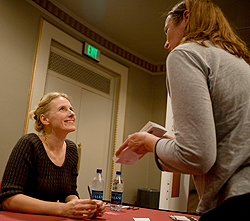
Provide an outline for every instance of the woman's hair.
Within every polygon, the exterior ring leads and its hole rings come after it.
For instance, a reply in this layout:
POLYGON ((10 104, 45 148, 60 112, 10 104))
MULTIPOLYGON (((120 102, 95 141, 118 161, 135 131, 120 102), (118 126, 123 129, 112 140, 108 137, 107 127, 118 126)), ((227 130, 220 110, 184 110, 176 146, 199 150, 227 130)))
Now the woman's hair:
POLYGON ((40 99, 40 100, 37 106, 34 110, 29 113, 29 116, 35 120, 35 124, 34 127, 37 132, 45 133, 44 132, 44 126, 40 119, 40 116, 43 114, 47 114, 48 110, 49 112, 50 107, 49 105, 52 100, 59 97, 63 97, 70 101, 68 95, 63 93, 55 92, 51 92, 46 94, 40 99))
POLYGON ((176 26, 182 21, 184 11, 187 10, 189 11, 189 19, 181 44, 189 42, 196 42, 206 47, 205 41, 208 40, 213 43, 214 46, 218 46, 232 54, 239 57, 244 59, 250 65, 250 53, 247 47, 245 42, 240 39, 235 33, 228 22, 220 8, 209 0, 185 0, 175 6, 167 15, 176 26))

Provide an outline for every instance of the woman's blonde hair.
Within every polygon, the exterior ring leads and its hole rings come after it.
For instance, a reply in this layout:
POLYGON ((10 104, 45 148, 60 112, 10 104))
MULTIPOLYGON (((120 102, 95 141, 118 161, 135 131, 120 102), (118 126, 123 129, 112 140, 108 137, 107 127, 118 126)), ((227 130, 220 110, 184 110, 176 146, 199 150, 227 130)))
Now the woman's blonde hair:
POLYGON ((64 93, 55 92, 51 92, 46 94, 40 99, 40 100, 37 106, 34 110, 29 113, 30 118, 34 117, 33 118, 35 121, 34 127, 37 132, 45 133, 44 132, 44 126, 40 119, 40 116, 43 114, 47 114, 50 108, 49 105, 52 100, 59 97, 63 97, 70 101, 68 95, 64 93))
POLYGON ((196 42, 206 47, 205 41, 208 40, 213 43, 214 46, 218 46, 232 54, 239 57, 244 59, 250 65, 250 53, 247 47, 245 42, 241 40, 238 36, 233 30, 220 8, 209 0, 185 0, 175 6, 167 15, 170 15, 170 18, 176 26, 183 18, 183 14, 186 9, 189 13, 189 19, 181 44, 189 42, 196 42))

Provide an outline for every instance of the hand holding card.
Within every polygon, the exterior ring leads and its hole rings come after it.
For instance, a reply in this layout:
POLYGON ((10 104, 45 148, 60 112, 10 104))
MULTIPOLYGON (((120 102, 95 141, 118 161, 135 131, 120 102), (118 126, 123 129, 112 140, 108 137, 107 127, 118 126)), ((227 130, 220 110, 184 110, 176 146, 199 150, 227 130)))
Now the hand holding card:
POLYGON ((120 163, 124 164, 131 165, 143 156, 142 154, 139 155, 134 152, 128 147, 126 148, 122 151, 118 157, 114 156, 113 159, 115 163, 120 163))
MULTIPOLYGON (((134 152, 128 147, 127 147, 118 155, 120 156, 114 156, 113 159, 115 163, 120 163, 124 164, 131 165, 134 163, 144 155, 142 154, 138 154, 134 152)), ((158 137, 161 137, 167 132, 165 128, 160 125, 157 124, 150 121, 139 131, 142 132, 147 132, 154 135, 158 137)))

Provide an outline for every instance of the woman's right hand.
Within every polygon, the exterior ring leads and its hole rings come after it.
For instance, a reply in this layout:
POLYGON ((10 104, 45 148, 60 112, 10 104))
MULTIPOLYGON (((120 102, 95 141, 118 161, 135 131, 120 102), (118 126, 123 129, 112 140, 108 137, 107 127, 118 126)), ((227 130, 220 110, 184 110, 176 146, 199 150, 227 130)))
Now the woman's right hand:
POLYGON ((97 204, 94 200, 86 199, 75 199, 63 204, 62 205, 62 212, 61 216, 69 217, 74 218, 83 219, 90 218, 94 215, 97 210, 97 204))
POLYGON ((99 200, 93 200, 96 202, 97 206, 97 210, 95 214, 95 216, 103 216, 106 210, 106 206, 104 205, 103 201, 99 200))
POLYGON ((154 152, 154 148, 156 141, 160 138, 146 132, 138 132, 128 136, 127 140, 121 145, 115 153, 115 156, 119 156, 120 154, 125 148, 129 147, 131 150, 139 155, 141 154, 144 155, 149 152, 154 152))

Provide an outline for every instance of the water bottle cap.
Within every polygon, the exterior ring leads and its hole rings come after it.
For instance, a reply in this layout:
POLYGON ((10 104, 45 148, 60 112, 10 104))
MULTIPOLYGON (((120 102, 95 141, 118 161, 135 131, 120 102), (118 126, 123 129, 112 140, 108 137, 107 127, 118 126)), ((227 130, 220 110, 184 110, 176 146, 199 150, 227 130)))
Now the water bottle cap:
POLYGON ((97 173, 102 173, 102 169, 97 169, 97 173))
POLYGON ((116 175, 121 175, 121 171, 116 171, 116 175))

